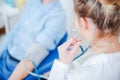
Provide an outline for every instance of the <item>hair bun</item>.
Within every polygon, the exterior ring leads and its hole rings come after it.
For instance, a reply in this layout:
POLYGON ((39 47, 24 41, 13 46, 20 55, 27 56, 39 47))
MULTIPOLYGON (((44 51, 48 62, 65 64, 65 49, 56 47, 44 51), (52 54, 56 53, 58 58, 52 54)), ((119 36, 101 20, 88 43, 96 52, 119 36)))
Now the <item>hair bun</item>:
POLYGON ((117 3, 120 7, 120 0, 117 0, 117 3))
POLYGON ((106 5, 112 5, 116 3, 117 4, 120 6, 120 0, 98 0, 101 4, 106 5))

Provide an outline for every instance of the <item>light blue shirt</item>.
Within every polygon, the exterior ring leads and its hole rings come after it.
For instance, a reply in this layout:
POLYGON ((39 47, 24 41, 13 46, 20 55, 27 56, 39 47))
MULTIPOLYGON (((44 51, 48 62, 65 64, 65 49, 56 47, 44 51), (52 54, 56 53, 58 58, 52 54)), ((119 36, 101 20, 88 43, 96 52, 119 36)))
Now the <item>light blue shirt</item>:
POLYGON ((27 5, 26 3, 25 7, 22 12, 19 20, 11 31, 6 37, 6 38, 0 47, 1 47, 0 52, 2 52, 7 48, 10 54, 10 55, 19 60, 22 60, 26 53, 32 45, 32 44, 36 43, 42 46, 47 50, 49 51, 55 49, 59 42, 65 34, 66 32, 66 18, 64 10, 63 10, 61 5, 59 1, 60 0, 54 0, 53 2, 44 4, 41 3, 41 0, 28 0, 27 5))

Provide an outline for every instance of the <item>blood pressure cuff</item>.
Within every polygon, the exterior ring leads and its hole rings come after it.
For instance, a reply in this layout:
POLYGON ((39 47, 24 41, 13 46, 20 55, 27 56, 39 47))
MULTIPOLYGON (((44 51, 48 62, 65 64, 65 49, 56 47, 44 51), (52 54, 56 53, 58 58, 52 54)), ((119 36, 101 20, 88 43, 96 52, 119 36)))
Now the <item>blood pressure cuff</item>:
POLYGON ((27 51, 24 57, 24 59, 29 60, 35 63, 36 66, 38 66, 44 59, 49 53, 47 49, 46 49, 42 46, 37 43, 32 44, 31 46, 27 51))

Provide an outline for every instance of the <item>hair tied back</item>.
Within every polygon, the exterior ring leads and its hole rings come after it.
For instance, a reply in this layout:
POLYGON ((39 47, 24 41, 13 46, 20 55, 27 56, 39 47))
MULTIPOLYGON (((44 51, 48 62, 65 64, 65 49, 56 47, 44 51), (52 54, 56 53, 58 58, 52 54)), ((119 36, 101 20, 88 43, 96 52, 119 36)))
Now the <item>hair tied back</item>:
POLYGON ((98 0, 98 2, 99 2, 103 5, 111 5, 116 4, 120 6, 120 0, 98 0))

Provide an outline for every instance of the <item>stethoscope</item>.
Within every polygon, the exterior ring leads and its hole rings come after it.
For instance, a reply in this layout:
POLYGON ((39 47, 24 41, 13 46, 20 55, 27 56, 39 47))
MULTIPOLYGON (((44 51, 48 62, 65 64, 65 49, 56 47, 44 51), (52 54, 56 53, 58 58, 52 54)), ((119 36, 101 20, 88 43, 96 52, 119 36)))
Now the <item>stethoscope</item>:
MULTIPOLYGON (((39 75, 39 73, 37 69, 37 67, 33 61, 32 62, 32 63, 34 67, 35 73, 32 72, 28 70, 28 69, 25 64, 24 62, 25 71, 26 69, 28 73, 38 78, 36 79, 38 80, 42 80, 39 78, 43 78, 47 80, 48 78, 48 77, 43 75, 39 75)), ((73 61, 77 60, 78 59, 87 52, 90 47, 91 46, 87 46, 84 50, 83 46, 79 46, 79 47, 81 51, 81 53, 76 57, 75 57, 73 61)), ((73 31, 75 31, 74 29, 73 31)), ((73 33, 73 32, 72 31, 72 33, 73 33)))
MULTIPOLYGON (((48 76, 40 75, 39 76, 39 72, 38 72, 36 64, 32 61, 31 61, 34 67, 35 73, 31 72, 26 66, 25 63, 25 59, 24 62, 24 67, 27 72, 31 75, 37 77, 37 80, 41 80, 41 78, 46 79, 47 80, 48 78, 48 76)), ((77 60, 78 59, 87 52, 90 47, 90 46, 85 49, 84 50, 82 46, 80 46, 81 52, 77 57, 75 57, 73 61, 77 60)))
MULTIPOLYGON (((25 70, 31 75, 37 77, 38 80, 40 80, 40 78, 46 79, 47 80, 48 78, 48 77, 43 75, 39 75, 37 68, 37 67, 33 61, 31 61, 34 67, 35 73, 31 72, 27 67, 25 63, 27 60, 25 59, 24 58, 23 62, 25 70)), ((29 24, 33 18, 32 16, 31 18, 28 18, 30 19, 26 21, 25 24, 25 25, 29 25, 29 24)), ((55 2, 49 4, 53 6, 50 7, 49 6, 49 10, 48 8, 49 11, 55 4, 56 6, 55 2), (54 5, 53 5, 53 4, 54 4, 54 5)), ((36 17, 39 13, 41 10, 37 11, 34 15, 36 15, 33 17, 36 17)), ((46 13, 45 11, 44 14, 46 13)), ((54 0, 56 1, 58 0, 54 0)), ((41 1, 42 0, 40 0, 40 1, 41 1)), ((43 6, 44 6, 44 5, 43 4, 43 6)))
POLYGON ((82 51, 78 56, 74 58, 74 62, 76 60, 86 53, 90 47, 89 45, 86 49, 82 49, 84 48, 81 46, 80 47, 81 51, 82 51))
POLYGON ((75 28, 74 29, 73 28, 71 32, 71 36, 74 40, 74 36, 80 37, 79 38, 83 41, 85 41, 83 42, 88 44, 86 45, 85 50, 83 47, 84 45, 79 46, 79 47, 81 51, 81 53, 76 57, 75 57, 73 61, 77 60, 79 58, 88 51, 89 48, 91 47, 88 41, 87 42, 81 34, 80 34, 78 30, 80 29, 75 28))

